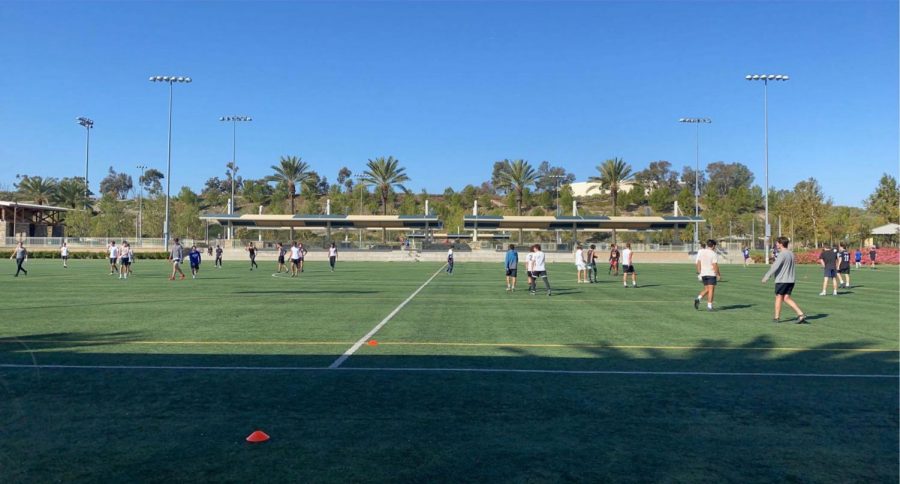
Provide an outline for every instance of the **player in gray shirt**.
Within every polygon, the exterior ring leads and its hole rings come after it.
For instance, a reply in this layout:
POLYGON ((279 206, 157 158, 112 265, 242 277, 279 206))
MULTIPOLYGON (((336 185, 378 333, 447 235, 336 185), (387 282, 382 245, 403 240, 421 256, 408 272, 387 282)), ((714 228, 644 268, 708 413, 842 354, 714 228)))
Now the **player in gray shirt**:
POLYGON ((15 259, 17 266, 17 270, 15 276, 18 278, 19 272, 23 272, 27 277, 27 270, 25 270, 23 266, 27 258, 28 252, 24 247, 22 242, 18 242, 17 247, 13 251, 11 255, 10 260, 15 259))
POLYGON ((185 275, 181 268, 181 263, 183 259, 183 247, 180 243, 179 238, 174 238, 174 245, 170 252, 169 259, 173 265, 172 273, 168 280, 174 280, 177 273, 181 275, 181 279, 185 279, 185 275))
POLYGON ((775 313, 774 322, 779 323, 782 304, 783 302, 790 306, 797 314, 796 324, 802 324, 807 323, 806 316, 792 298, 791 294, 795 284, 795 261, 793 253, 788 248, 790 240, 785 237, 779 237, 775 240, 778 253, 774 262, 769 270, 762 279, 763 284, 771 277, 775 275, 775 313))

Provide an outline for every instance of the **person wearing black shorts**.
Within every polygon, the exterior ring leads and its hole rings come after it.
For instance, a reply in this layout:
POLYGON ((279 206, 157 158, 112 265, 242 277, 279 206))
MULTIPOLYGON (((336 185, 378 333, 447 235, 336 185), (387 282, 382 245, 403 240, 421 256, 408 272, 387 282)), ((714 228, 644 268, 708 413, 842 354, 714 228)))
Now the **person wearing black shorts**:
POLYGON ((826 247, 820 255, 818 261, 823 268, 824 274, 822 289, 820 296, 825 296, 827 293, 827 286, 830 279, 833 287, 833 295, 837 296, 837 253, 835 249, 831 247, 826 247))
POLYGON ((872 246, 869 252, 869 257, 872 271, 873 270, 875 269, 876 261, 877 251, 875 246, 872 246))
POLYGON ((707 311, 713 311, 713 305, 715 289, 718 281, 721 277, 718 264, 717 254, 715 250, 717 242, 711 239, 707 241, 705 248, 698 251, 696 263, 696 267, 697 273, 703 284, 703 289, 695 299, 693 304, 695 309, 699 309, 699 304, 705 295, 707 298, 707 311))
POLYGON ((215 250, 215 267, 217 268, 221 268, 222 266, 222 259, 223 251, 222 247, 218 244, 217 243, 215 250))
POLYGON ((507 252, 505 256, 506 292, 515 291, 515 288, 517 276, 518 254, 515 249, 515 245, 510 244, 507 252))
POLYGON ((846 288, 850 288, 850 275, 851 255, 847 249, 843 244, 839 244, 838 259, 838 273, 839 287, 846 288))
POLYGON ((251 241, 248 246, 246 250, 248 251, 250 259, 250 268, 251 272, 254 268, 258 268, 258 265, 255 260, 257 253, 257 249, 251 241))
POLYGON ((778 237, 776 240, 776 246, 778 250, 778 254, 770 269, 761 280, 764 284, 770 277, 775 276, 775 315, 773 321, 780 324, 780 315, 783 302, 789 305, 797 314, 796 324, 807 323, 806 316, 793 299, 791 295, 795 284, 795 262, 793 253, 788 249, 789 241, 786 237, 778 237))
POLYGON ((275 245, 278 251, 277 268, 277 273, 281 273, 283 268, 286 273, 287 271, 285 264, 285 257, 287 250, 280 241, 275 245))

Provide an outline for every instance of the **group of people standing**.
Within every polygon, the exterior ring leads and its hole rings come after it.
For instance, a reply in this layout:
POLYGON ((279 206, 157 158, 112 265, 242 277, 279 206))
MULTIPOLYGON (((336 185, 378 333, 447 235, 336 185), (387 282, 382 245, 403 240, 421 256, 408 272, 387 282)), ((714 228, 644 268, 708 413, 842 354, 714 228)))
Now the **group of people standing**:
MULTIPOLYGON (((127 279, 128 275, 132 273, 131 266, 134 260, 134 253, 130 245, 127 241, 123 240, 121 245, 117 246, 115 241, 111 241, 107 247, 109 259, 110 272, 109 275, 118 274, 119 279, 127 279)), ((68 249, 65 242, 60 249, 61 255, 63 258, 64 267, 67 267, 68 253, 68 249)))
MULTIPOLYGON (((578 283, 598 283, 598 277, 597 262, 600 257, 594 243, 585 251, 583 245, 579 244, 576 248, 575 255, 575 262, 577 274, 576 279, 578 283)), ((636 273, 633 263, 633 254, 630 243, 625 243, 625 249, 620 251, 617 244, 613 243, 610 247, 610 251, 608 257, 608 275, 619 276, 619 262, 622 261, 623 283, 624 287, 628 288, 627 279, 630 273, 632 282, 632 287, 636 287, 636 273)))
MULTIPOLYGON (((546 268, 546 257, 539 244, 535 244, 530 247, 525 259, 525 265, 528 282, 528 290, 531 295, 536 295, 537 289, 537 280, 542 279, 548 296, 552 296, 552 292, 546 268)), ((505 257, 505 267, 507 286, 507 291, 511 292, 515 291, 517 279, 517 270, 519 261, 517 252, 514 244, 510 244, 505 257)))

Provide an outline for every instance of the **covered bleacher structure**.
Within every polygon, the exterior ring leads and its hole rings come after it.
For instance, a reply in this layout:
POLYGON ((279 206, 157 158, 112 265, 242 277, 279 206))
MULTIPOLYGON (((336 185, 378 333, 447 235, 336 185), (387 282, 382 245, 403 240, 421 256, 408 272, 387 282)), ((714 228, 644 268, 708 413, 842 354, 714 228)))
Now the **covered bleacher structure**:
POLYGON ((703 218, 690 216, 616 216, 612 217, 599 215, 577 216, 503 216, 481 215, 465 215, 464 220, 465 229, 473 231, 473 237, 476 241, 480 233, 485 232, 491 233, 505 231, 564 231, 570 233, 572 241, 577 241, 579 232, 605 232, 614 230, 639 231, 682 230, 703 222, 703 218))
POLYGON ((64 207, 9 201, 0 201, 0 228, 4 237, 20 239, 28 237, 64 237, 64 213, 70 209, 64 207))
POLYGON ((354 215, 332 214, 259 215, 251 214, 203 214, 200 218, 205 221, 222 225, 252 230, 287 230, 292 228, 298 230, 324 231, 327 239, 331 239, 333 230, 379 230, 430 233, 443 227, 443 223, 434 215, 354 215))

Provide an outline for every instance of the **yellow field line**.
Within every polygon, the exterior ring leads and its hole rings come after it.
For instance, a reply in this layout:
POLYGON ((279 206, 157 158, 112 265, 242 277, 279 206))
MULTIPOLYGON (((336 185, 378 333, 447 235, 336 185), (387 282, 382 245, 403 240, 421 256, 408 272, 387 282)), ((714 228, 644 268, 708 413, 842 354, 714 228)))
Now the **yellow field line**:
MULTIPOLYGON (((484 347, 559 348, 589 348, 630 350, 637 349, 668 350, 711 350, 734 351, 775 351, 798 352, 846 352, 869 353, 899 353, 899 349, 863 348, 810 348, 788 347, 748 347, 726 346, 671 346, 649 345, 610 345, 582 343, 478 343, 450 342, 377 342, 381 346, 432 346, 455 347, 484 347)), ((323 346, 352 344, 352 341, 190 341, 147 340, 125 341, 58 340, 35 340, 2 338, 0 344, 13 344, 20 343, 39 344, 43 343, 60 344, 109 345, 142 345, 229 346, 323 346)))

